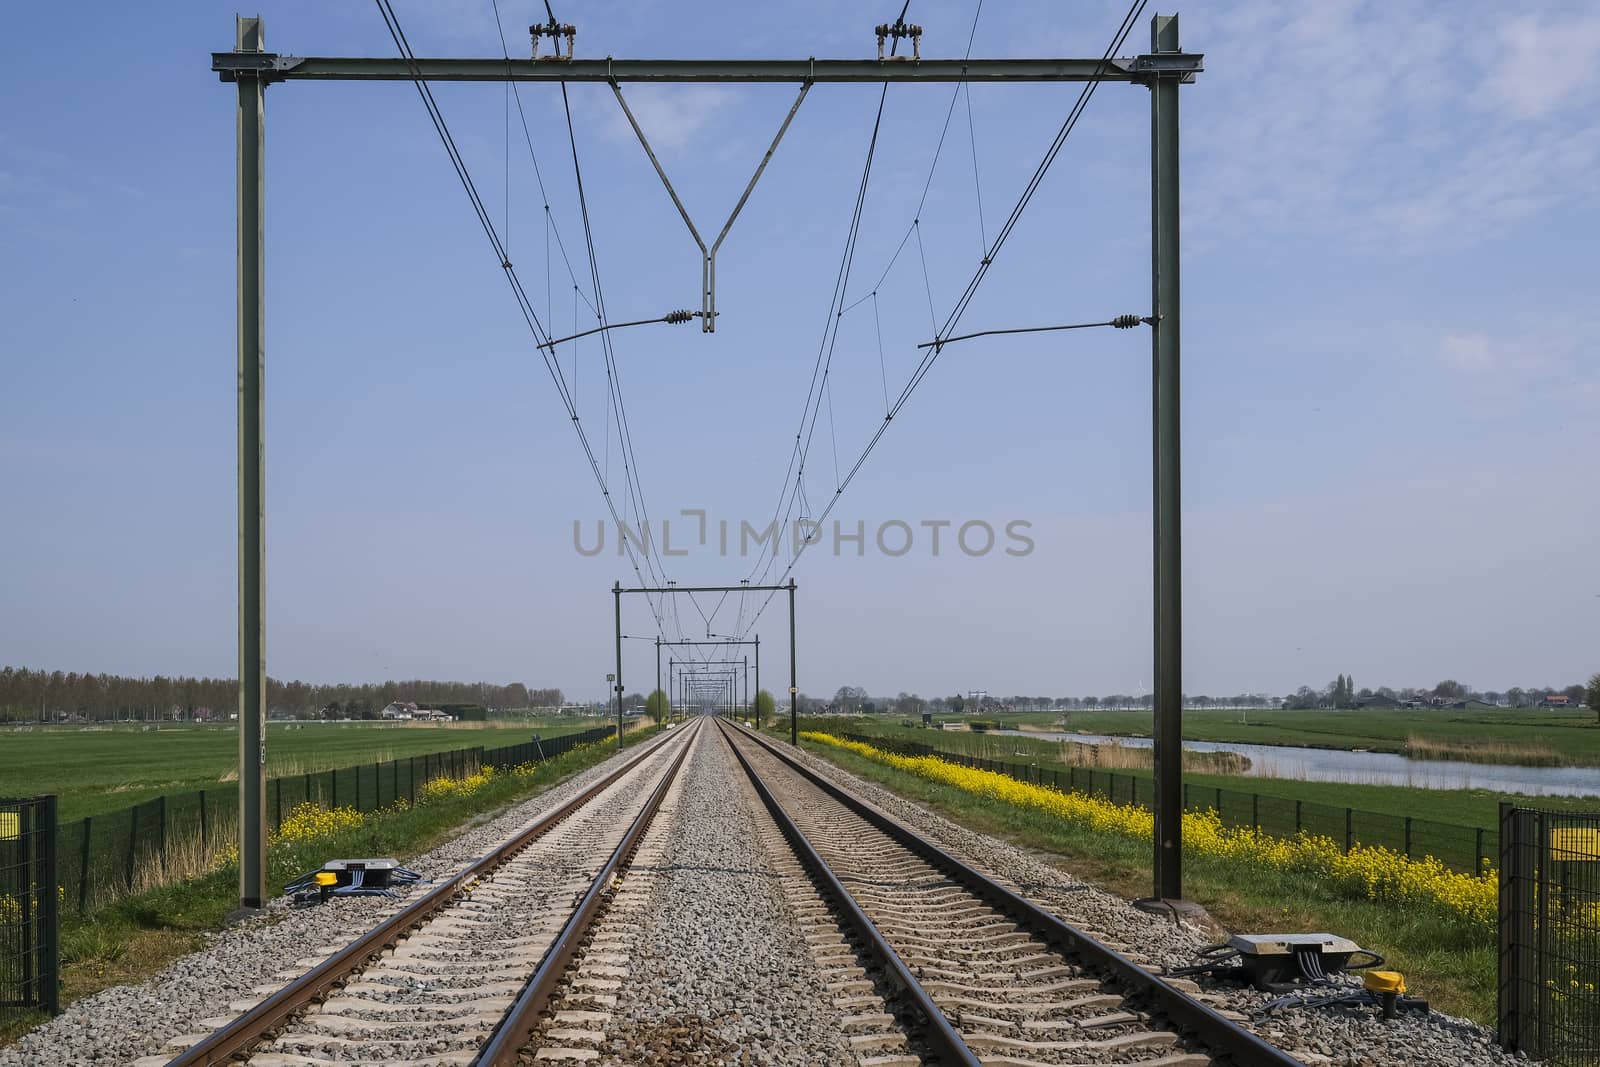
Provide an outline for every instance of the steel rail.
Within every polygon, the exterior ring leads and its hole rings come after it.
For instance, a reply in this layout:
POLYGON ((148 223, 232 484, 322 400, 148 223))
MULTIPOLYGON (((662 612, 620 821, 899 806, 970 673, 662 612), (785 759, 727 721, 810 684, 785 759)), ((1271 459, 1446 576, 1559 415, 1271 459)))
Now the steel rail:
POLYGON ((753 787, 806 868, 822 883, 837 906, 927 1025, 927 1036, 941 1064, 981 1067, 981 1061, 969 1047, 908 966, 778 802, 728 732, 730 728, 723 726, 723 737, 744 769, 753 787))
POLYGON ((769 740, 741 727, 724 727, 737 730, 868 823, 1045 940, 1053 948, 1110 974, 1138 997, 1148 1000, 1156 1010, 1220 1061, 1238 1067, 1305 1067, 1304 1062, 1273 1046, 1093 937, 1004 887, 884 813, 858 799, 787 754, 769 740))
POLYGON ((332 989, 381 952, 394 946, 407 932, 426 921, 462 893, 639 766, 678 735, 669 733, 609 774, 437 887, 402 909, 248 1011, 174 1057, 166 1067, 216 1067, 228 1063, 270 1031, 332 989))
POLYGON ((682 747, 645 805, 594 880, 522 991, 507 1011, 472 1063, 473 1067, 508 1067, 518 1062, 520 1052, 538 1026, 540 1017, 598 913, 619 869, 630 860, 642 836, 653 820, 693 743, 692 739, 682 747))

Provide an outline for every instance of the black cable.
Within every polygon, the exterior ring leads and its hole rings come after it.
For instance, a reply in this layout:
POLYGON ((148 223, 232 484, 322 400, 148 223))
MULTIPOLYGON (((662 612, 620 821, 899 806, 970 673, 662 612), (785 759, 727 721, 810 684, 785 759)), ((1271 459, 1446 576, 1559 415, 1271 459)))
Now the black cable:
MULTIPOLYGON (((938 334, 949 334, 960 320, 998 252, 1036 191, 1092 96, 1111 57, 1120 48, 1149 1, 1134 0, 1098 64, 1095 76, 1087 82, 987 254, 938 334)), ((819 525, 826 519, 900 411, 937 359, 941 346, 936 344, 929 348, 898 397, 841 483, 833 498, 814 521, 819 525)), ((764 577, 761 584, 782 585, 799 560, 806 546, 802 544, 777 580, 768 584, 764 577)), ((752 627, 776 594, 769 592, 751 622, 752 627)))
MULTIPOLYGON (((376 0, 377 6, 394 43, 407 63, 415 86, 436 131, 512 290, 520 311, 536 342, 547 340, 548 336, 510 260, 430 88, 422 78, 415 56, 393 10, 389 0, 376 0)), ((581 446, 614 521, 620 525, 621 521, 587 435, 582 428, 569 390, 558 365, 541 350, 541 355, 578 435, 581 446)), ((628 545, 627 554, 642 585, 644 580, 632 548, 628 545)))

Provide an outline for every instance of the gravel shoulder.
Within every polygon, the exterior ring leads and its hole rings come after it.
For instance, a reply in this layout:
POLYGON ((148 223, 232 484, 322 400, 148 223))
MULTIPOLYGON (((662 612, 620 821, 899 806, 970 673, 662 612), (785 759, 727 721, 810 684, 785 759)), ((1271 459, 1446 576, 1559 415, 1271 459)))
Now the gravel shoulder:
MULTIPOLYGON (((73 1003, 58 1016, 0 1051, 0 1067, 61 1067, 108 1064, 126 1065, 141 1057, 158 1054, 173 1036, 210 1031, 207 1021, 230 1014, 230 1004, 259 1000, 256 987, 283 984, 273 976, 297 961, 322 954, 330 946, 342 946, 429 888, 425 883, 403 890, 398 898, 368 897, 333 899, 319 907, 292 909, 284 898, 277 898, 261 913, 213 934, 208 947, 182 958, 141 984, 112 987, 73 1003)), ((428 853, 407 859, 407 864, 428 879, 446 878, 545 812, 562 804, 641 750, 631 748, 475 826, 428 853)))

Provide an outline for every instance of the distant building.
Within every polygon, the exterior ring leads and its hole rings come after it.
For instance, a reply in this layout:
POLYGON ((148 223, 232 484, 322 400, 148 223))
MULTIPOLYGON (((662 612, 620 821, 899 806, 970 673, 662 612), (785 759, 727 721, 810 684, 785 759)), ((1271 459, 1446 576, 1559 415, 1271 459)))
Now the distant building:
POLYGON ((391 702, 380 711, 380 718, 384 720, 397 721, 412 720, 415 716, 416 708, 415 704, 403 704, 396 702, 391 702))
POLYGON ((1547 694, 1540 702, 1538 706, 1542 707, 1559 708, 1567 708, 1571 706, 1571 702, 1569 697, 1563 694, 1547 694))

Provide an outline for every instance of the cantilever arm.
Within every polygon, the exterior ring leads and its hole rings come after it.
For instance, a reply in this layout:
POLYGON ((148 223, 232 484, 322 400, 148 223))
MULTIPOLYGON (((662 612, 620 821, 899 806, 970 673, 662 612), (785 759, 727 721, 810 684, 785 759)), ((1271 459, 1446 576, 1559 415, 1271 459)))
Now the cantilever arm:
POLYGON ((702 332, 715 332, 715 261, 718 250, 750 196, 813 83, 808 79, 803 81, 798 95, 713 245, 708 249, 621 92, 619 83, 614 80, 610 83, 618 102, 660 179, 701 252, 702 260, 702 332))

